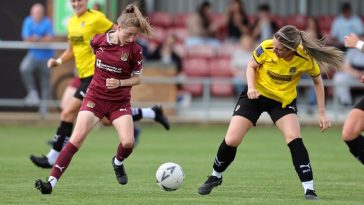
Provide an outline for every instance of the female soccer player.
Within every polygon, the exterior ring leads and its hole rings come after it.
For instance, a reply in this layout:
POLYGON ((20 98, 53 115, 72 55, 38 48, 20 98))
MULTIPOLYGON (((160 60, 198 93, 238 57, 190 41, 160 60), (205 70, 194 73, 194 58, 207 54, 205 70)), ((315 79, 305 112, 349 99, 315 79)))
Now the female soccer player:
MULTIPOLYGON (((362 98, 354 107, 349 113, 343 127, 342 132, 342 138, 348 146, 350 151, 356 159, 358 159, 364 165, 364 138, 361 134, 364 130, 364 98, 362 98)), ((356 48, 364 52, 364 42, 359 40, 359 38, 355 34, 351 34, 345 37, 344 42, 346 47, 352 48, 356 48)), ((362 75, 360 81, 364 84, 364 75, 362 75)))
MULTIPOLYGON (((87 9, 87 0, 70 0, 70 2, 75 14, 68 22, 68 47, 61 55, 58 59, 52 58, 48 60, 48 67, 55 67, 65 62, 71 60, 74 56, 78 76, 81 80, 81 83, 78 87, 72 98, 68 100, 67 105, 63 109, 60 116, 61 121, 54 137, 55 141, 52 146, 52 148, 46 156, 37 156, 31 155, 30 158, 35 165, 44 168, 51 168, 54 164, 63 146, 67 143, 72 131, 74 122, 76 118, 88 86, 92 79, 94 72, 95 57, 89 43, 92 37, 96 34, 104 33, 112 28, 116 30, 116 26, 99 11, 87 9)), ((151 108, 133 108, 132 112, 134 121, 140 120, 142 117, 152 119, 160 123, 168 130, 169 128, 169 124, 167 119, 164 115, 161 106, 155 106, 151 108)))
POLYGON ((297 173, 302 183, 306 199, 319 199, 314 191, 312 170, 308 154, 300 135, 300 127, 297 115, 296 96, 297 96, 296 87, 303 73, 308 73, 312 78, 317 98, 319 123, 322 132, 332 125, 325 113, 324 92, 323 82, 320 73, 320 67, 325 70, 326 64, 330 64, 338 68, 342 65, 343 53, 336 48, 323 46, 319 40, 309 38, 306 33, 293 26, 288 25, 283 27, 274 34, 274 38, 269 40, 264 41, 254 50, 253 55, 254 59, 250 61, 247 67, 247 92, 243 92, 239 99, 234 111, 230 124, 225 137, 218 150, 213 166, 212 175, 208 177, 207 181, 198 189, 198 193, 202 195, 209 194, 213 188, 221 184, 223 173, 235 158, 237 148, 250 128, 256 125, 258 119, 262 112, 267 111, 274 123, 282 133, 291 152, 293 163, 297 173))
POLYGON ((123 185, 127 183, 128 179, 123 164, 124 160, 131 154, 134 145, 133 126, 133 122, 131 114, 130 97, 131 86, 138 85, 141 81, 142 63, 143 59, 141 47, 134 40, 139 33, 150 37, 151 32, 151 27, 148 22, 142 15, 139 9, 136 5, 132 4, 126 7, 117 21, 118 23, 117 29, 104 34, 95 35, 90 43, 93 50, 96 55, 95 72, 94 76, 90 84, 76 121, 75 128, 68 143, 62 150, 55 164, 47 181, 36 180, 35 184, 36 188, 40 190, 42 194, 50 194, 55 186, 57 182, 68 166, 73 156, 80 148, 87 135, 91 130, 103 117, 107 117, 111 121, 117 132, 119 137, 120 143, 117 150, 116 156, 112 158, 112 163, 116 176, 118 182, 123 185))

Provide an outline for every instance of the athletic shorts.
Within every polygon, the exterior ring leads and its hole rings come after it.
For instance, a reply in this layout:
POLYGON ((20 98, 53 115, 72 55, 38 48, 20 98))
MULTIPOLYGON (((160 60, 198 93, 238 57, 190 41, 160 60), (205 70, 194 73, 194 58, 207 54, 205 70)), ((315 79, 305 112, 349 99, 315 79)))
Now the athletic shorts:
POLYGON ((255 127, 257 121, 262 113, 266 111, 270 116, 274 123, 279 119, 284 116, 292 113, 297 114, 297 110, 296 99, 291 103, 284 108, 282 108, 282 103, 260 95, 258 99, 249 99, 245 91, 240 96, 233 113, 233 116, 241 116, 250 120, 255 127))
POLYGON ((93 76, 91 76, 89 77, 80 79, 81 81, 81 82, 76 91, 74 95, 74 97, 79 98, 77 99, 83 100, 86 94, 87 89, 91 81, 93 76))
POLYGON ((100 120, 104 117, 108 118, 111 122, 116 119, 124 115, 131 115, 131 108, 130 101, 122 102, 104 100, 90 96, 87 95, 84 99, 81 107, 80 111, 90 111, 96 115, 100 120))
POLYGON ((76 76, 70 81, 69 86, 76 88, 76 89, 80 86, 81 82, 80 78, 77 76, 76 76))
POLYGON ((359 109, 364 111, 364 97, 362 98, 361 99, 354 107, 355 108, 359 109))

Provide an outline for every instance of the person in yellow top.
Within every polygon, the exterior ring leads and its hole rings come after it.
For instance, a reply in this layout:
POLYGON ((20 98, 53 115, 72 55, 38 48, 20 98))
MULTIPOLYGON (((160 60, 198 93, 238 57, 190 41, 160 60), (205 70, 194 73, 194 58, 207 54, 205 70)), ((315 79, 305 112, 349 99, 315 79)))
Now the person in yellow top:
POLYGON ((303 31, 298 30, 296 27, 288 25, 283 27, 275 33, 273 39, 264 41, 254 50, 252 59, 247 66, 247 90, 242 93, 234 109, 234 113, 225 137, 218 150, 213 166, 212 174, 198 190, 199 194, 204 195, 209 194, 213 188, 222 183, 222 174, 235 158, 237 148, 250 128, 256 125, 258 119, 262 112, 268 112, 274 123, 283 134, 285 141, 291 152, 293 164, 299 177, 304 189, 304 195, 306 199, 319 199, 314 190, 312 169, 307 151, 301 138, 300 131, 300 127, 297 115, 296 96, 296 87, 302 74, 308 73, 312 78, 317 99, 319 121, 319 125, 322 132, 330 127, 331 123, 325 113, 324 91, 324 87, 322 79, 320 75, 320 69, 325 70, 328 63, 336 68, 341 68, 343 57, 343 53, 339 50, 333 47, 326 47, 318 39, 312 39, 303 31))
MULTIPOLYGON (((74 94, 74 96, 68 100, 67 105, 62 110, 60 117, 61 122, 54 137, 54 141, 51 149, 47 155, 40 156, 30 155, 30 160, 37 166, 43 168, 51 168, 54 164, 60 152, 65 144, 67 144, 72 132, 74 122, 76 118, 86 92, 94 74, 95 56, 91 47, 90 42, 94 35, 105 33, 111 29, 116 30, 118 26, 112 23, 104 14, 98 11, 89 9, 87 7, 88 0, 72 0, 70 2, 75 14, 75 15, 70 18, 68 24, 68 47, 57 59, 51 58, 48 60, 47 64, 49 68, 57 67, 63 63, 74 58, 78 75, 81 81, 81 82, 74 94)), ((132 112, 133 120, 136 121, 145 118, 153 119, 163 125, 168 131, 170 127, 168 120, 164 114, 161 106, 156 105, 151 108, 132 108, 132 112)), ((135 129, 135 134, 137 135, 139 131, 135 129)))

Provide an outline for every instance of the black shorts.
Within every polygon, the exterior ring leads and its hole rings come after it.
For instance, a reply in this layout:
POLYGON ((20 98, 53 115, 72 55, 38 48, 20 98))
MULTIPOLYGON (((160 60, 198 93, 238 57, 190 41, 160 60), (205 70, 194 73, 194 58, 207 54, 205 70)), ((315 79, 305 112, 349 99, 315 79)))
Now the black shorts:
POLYGON ((87 89, 91 81, 93 76, 89 76, 91 77, 88 77, 80 79, 81 81, 81 83, 77 89, 74 95, 74 97, 79 98, 77 99, 83 100, 86 94, 87 89))
POLYGON ((355 108, 359 109, 364 111, 364 97, 362 98, 361 99, 354 107, 355 108))
POLYGON ((265 111, 269 114, 271 118, 274 123, 279 119, 284 116, 292 113, 297 114, 297 110, 296 99, 284 108, 282 108, 282 103, 263 96, 261 96, 257 99, 249 99, 244 91, 240 96, 240 97, 234 109, 233 116, 241 116, 246 118, 250 120, 255 127, 257 121, 261 114, 265 111))

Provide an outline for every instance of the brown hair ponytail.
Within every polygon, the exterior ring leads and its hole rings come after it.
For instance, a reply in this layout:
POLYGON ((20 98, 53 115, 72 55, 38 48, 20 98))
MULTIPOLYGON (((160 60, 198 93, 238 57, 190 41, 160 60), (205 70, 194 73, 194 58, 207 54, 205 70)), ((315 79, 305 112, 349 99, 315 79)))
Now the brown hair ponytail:
POLYGON ((138 4, 132 3, 134 4, 129 4, 122 13, 117 20, 118 25, 122 26, 123 27, 133 26, 139 28, 142 34, 146 36, 151 36, 152 31, 152 27, 151 26, 147 20, 142 14, 137 5, 138 4))

